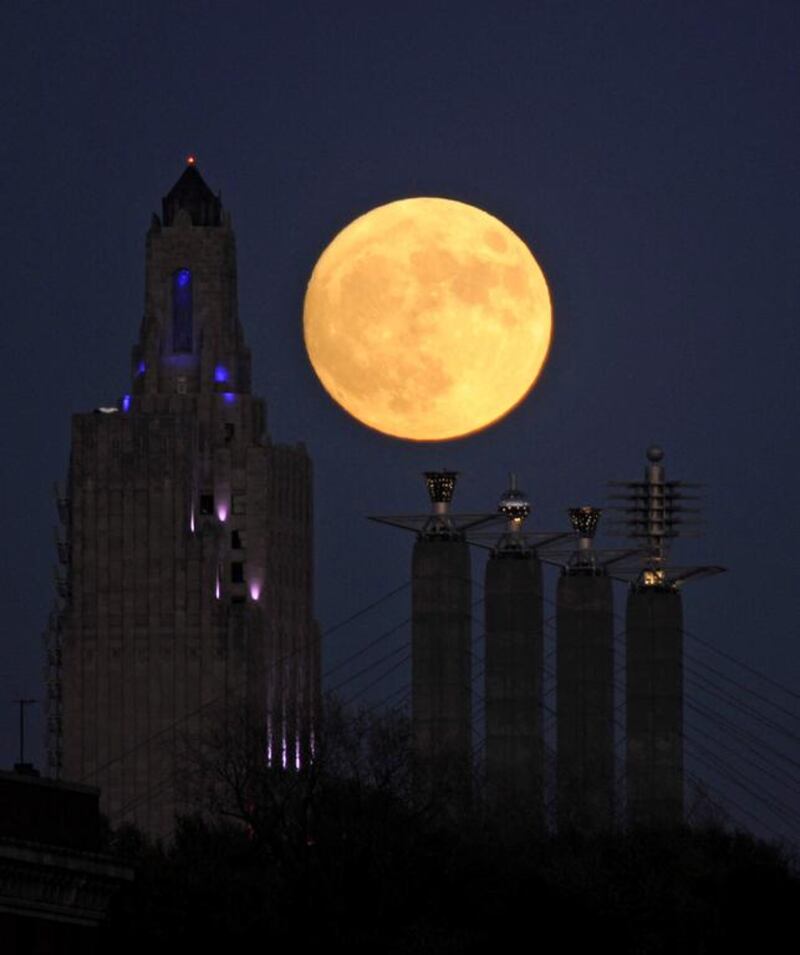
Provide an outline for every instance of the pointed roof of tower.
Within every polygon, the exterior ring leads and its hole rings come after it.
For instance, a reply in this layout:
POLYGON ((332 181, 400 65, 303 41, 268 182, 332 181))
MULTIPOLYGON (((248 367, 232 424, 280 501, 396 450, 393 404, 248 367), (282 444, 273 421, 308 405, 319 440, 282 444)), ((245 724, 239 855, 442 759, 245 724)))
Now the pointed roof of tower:
POLYGON ((178 180, 162 201, 162 221, 165 226, 172 226, 179 210, 184 210, 190 215, 193 226, 220 226, 222 222, 222 204, 219 196, 215 196, 202 177, 195 163, 194 156, 187 158, 187 166, 178 180))

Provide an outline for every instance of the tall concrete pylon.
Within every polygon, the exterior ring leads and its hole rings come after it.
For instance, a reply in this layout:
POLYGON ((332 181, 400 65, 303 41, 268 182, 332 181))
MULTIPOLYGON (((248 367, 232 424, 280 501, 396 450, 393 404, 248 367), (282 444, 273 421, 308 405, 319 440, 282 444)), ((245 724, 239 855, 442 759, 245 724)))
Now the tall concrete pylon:
POLYGON ((426 479, 435 513, 439 519, 420 532, 414 546, 412 560, 412 720, 415 769, 420 786, 445 802, 461 803, 469 797, 471 786, 472 753, 471 688, 471 563, 469 547, 462 531, 447 521, 447 512, 455 484, 455 477, 444 472, 427 472, 426 479))
POLYGON ((556 662, 557 682, 557 755, 556 764, 557 818, 559 831, 597 832, 610 829, 614 821, 615 764, 614 759, 614 630, 612 582, 592 546, 601 511, 589 506, 570 509, 570 520, 577 538, 577 548, 563 568, 557 585, 556 608, 557 632, 556 662))
POLYGON ((544 826, 544 754, 542 730, 543 615, 541 562, 521 527, 532 508, 512 477, 511 486, 501 498, 498 510, 507 520, 506 532, 502 535, 487 560, 485 574, 485 685, 487 794, 492 809, 506 820, 539 828, 544 826))
POLYGON ((472 609, 471 560, 466 530, 492 519, 493 515, 455 515, 450 510, 458 473, 444 470, 424 472, 432 509, 428 514, 374 517, 370 519, 416 532, 412 561, 412 723, 414 774, 418 795, 450 811, 462 808, 470 801, 472 786, 472 609))
POLYGON ((684 809, 683 724, 683 619, 681 595, 676 588, 662 584, 634 584, 628 592, 626 616, 626 688, 627 737, 626 752, 627 815, 630 826, 673 827, 682 824, 684 809))
POLYGON ((625 489, 614 496, 625 501, 618 521, 625 536, 639 541, 642 548, 638 565, 631 574, 626 613, 626 773, 627 820, 630 827, 667 828, 681 825, 684 817, 683 714, 683 612, 680 588, 687 580, 722 572, 724 568, 713 566, 678 567, 669 560, 669 545, 691 525, 697 525, 699 509, 690 503, 699 499, 693 491, 698 485, 666 480, 662 448, 649 447, 643 482, 612 482, 612 486, 625 489))

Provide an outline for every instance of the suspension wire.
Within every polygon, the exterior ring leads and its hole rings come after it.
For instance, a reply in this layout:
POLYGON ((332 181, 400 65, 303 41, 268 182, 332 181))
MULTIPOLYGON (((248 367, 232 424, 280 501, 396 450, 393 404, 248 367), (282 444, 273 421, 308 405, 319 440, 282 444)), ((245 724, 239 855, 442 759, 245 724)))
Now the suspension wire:
MULTIPOLYGON (((121 818, 160 795, 164 790, 168 788, 181 773, 180 768, 171 771, 158 782, 149 787, 146 791, 137 795, 127 803, 108 815, 111 820, 121 818)), ((390 698, 406 689, 406 699, 411 695, 407 691, 407 686, 404 686, 367 710, 368 713, 381 706, 385 706, 390 698)), ((402 700, 397 703, 398 709, 406 700, 402 700)), ((355 697, 345 702, 345 706, 349 705, 355 697)), ((382 677, 388 675, 389 670, 382 677)))
POLYGON ((688 682, 701 681, 701 689, 730 706, 750 716, 768 728, 785 736, 796 744, 800 744, 800 735, 792 732, 747 704, 742 702, 705 676, 697 672, 691 667, 686 667, 692 679, 688 682))
MULTIPOLYGON (((401 645, 356 673, 337 683, 334 687, 330 688, 328 692, 332 693, 368 672, 405 648, 401 645)), ((347 662, 351 662, 379 643, 389 635, 396 632, 411 621, 410 616, 400 624, 390 630, 385 632, 341 663, 330 669, 325 675, 329 674, 347 662)), ((481 604, 485 598, 481 597, 472 602, 471 607, 473 608, 481 604)), ((470 655, 476 659, 475 654, 470 650, 470 655)), ((472 621, 477 619, 471 616, 472 621)), ((484 635, 480 634, 478 639, 484 635)))
MULTIPOLYGON (((687 666, 687 670, 702 682, 698 684, 689 680, 692 685, 704 692, 708 692, 738 709, 742 713, 757 720, 766 726, 783 733, 794 741, 800 742, 800 737, 796 736, 755 708, 742 703, 705 675, 687 666)), ((704 748, 717 762, 717 770, 746 791, 785 823, 792 826, 795 818, 800 819, 791 809, 779 800, 771 798, 768 794, 760 795, 741 782, 743 778, 753 786, 766 793, 762 786, 734 770, 735 776, 718 755, 712 754, 705 746, 704 748), (720 764, 724 770, 719 769, 720 764)), ((720 744, 720 748, 740 758, 757 772, 763 773, 784 786, 791 787, 793 783, 786 780, 794 778, 776 766, 771 767, 778 772, 783 772, 783 779, 762 765, 745 757, 698 727, 697 731, 713 742, 720 744)), ((728 676, 704 661, 695 658, 690 654, 685 654, 692 663, 697 663, 726 681, 748 692, 754 697, 772 705, 778 710, 794 719, 799 719, 795 714, 771 700, 728 676)), ((686 741, 696 750, 703 745, 685 734, 686 741)), ((544 667, 543 674, 552 680, 555 676, 544 667)), ((626 668, 623 664, 614 669, 617 674, 626 668)), ((615 688, 624 692, 624 688, 614 680, 615 688)), ((543 698, 553 692, 554 687, 543 693, 543 698)), ((621 730, 619 722, 614 718, 614 725, 621 730)), ((624 702, 615 707, 615 711, 621 708, 624 702)), ((617 746, 624 741, 618 739, 617 746)), ((758 817, 747 814, 758 821, 758 817)), ((545 704, 543 709, 550 710, 545 704)), ((687 700, 687 705, 693 705, 687 700)))
POLYGON ((353 701, 365 693, 376 684, 381 682, 387 676, 411 659, 411 653, 408 654, 379 676, 364 687, 359 690, 345 702, 345 706, 351 705, 353 701))
MULTIPOLYGON (((687 701, 687 706, 709 723, 718 731, 735 740, 739 745, 753 755, 749 758, 744 756, 740 751, 732 750, 733 754, 744 761, 749 762, 756 767, 758 771, 767 775, 778 774, 781 784, 794 792, 800 787, 800 779, 775 761, 763 755, 761 751, 752 745, 744 734, 738 732, 736 727, 729 728, 721 721, 715 720, 709 711, 702 711, 687 701)), ((693 722, 692 726, 696 731, 703 732, 697 724, 693 722)), ((720 744, 723 748, 725 744, 720 744)))
POLYGON ((705 758, 718 768, 723 767, 719 771, 746 792, 764 807, 771 811, 773 815, 791 827, 796 826, 800 835, 800 814, 784 803, 771 795, 769 791, 736 768, 731 767, 719 756, 699 741, 690 737, 684 737, 692 751, 694 750, 695 758, 705 758), (705 757, 698 757, 697 749, 705 753, 705 757))
MULTIPOLYGON (((109 814, 111 820, 121 818, 160 795, 180 774, 180 769, 172 771, 158 782, 151 786, 144 792, 139 794, 120 808, 109 814)), ((396 704, 394 708, 401 708, 410 696, 407 685, 400 688, 365 711, 369 713, 380 707, 385 707, 391 697, 396 695, 400 692, 405 691, 405 697, 396 704)), ((343 704, 349 706, 359 693, 343 704)), ((407 661, 401 660, 393 669, 407 661)), ((379 679, 383 678, 391 671, 387 671, 379 679)))
MULTIPOLYGON (((779 689, 800 702, 800 693, 790 688, 732 654, 723 650, 692 632, 682 628, 681 632, 684 636, 696 641, 703 646, 745 670, 753 675, 779 689)), ((623 623, 623 628, 614 633, 614 640, 622 642, 626 636, 625 617, 614 611, 612 617, 623 623)), ((542 601, 554 607, 558 607, 557 601, 542 594, 542 601)))
MULTIPOLYGON (((728 702, 745 714, 760 721, 766 726, 788 737, 794 742, 800 743, 800 736, 794 734, 782 725, 755 708, 743 703, 727 694, 724 688, 713 682, 705 674, 697 672, 687 665, 687 670, 701 680, 706 680, 721 696, 717 697, 728 702)), ((711 664, 689 653, 684 653, 688 660, 709 670, 721 679, 728 682, 759 700, 772 706, 779 711, 793 719, 800 721, 800 716, 748 686, 722 672, 711 664)), ((688 631, 682 630, 683 634, 694 639, 757 676, 771 682, 800 701, 800 694, 796 693, 730 654, 722 651, 688 631)), ((615 675, 626 670, 626 663, 623 661, 615 667, 615 675)), ((557 607, 557 602, 542 594, 542 601, 557 607)), ((617 631, 614 636, 615 642, 624 637, 625 629, 617 631)), ((556 651, 554 646, 546 655, 547 659, 556 651)), ((615 618, 622 620, 622 615, 614 613, 615 618)), ((701 690, 713 692, 700 685, 701 690)))
POLYGON ((726 803, 733 806, 740 812, 747 816, 759 826, 767 830, 780 842, 785 841, 785 833, 781 833, 774 829, 753 813, 728 795, 723 796, 718 790, 706 781, 694 775, 691 771, 687 770, 685 775, 699 788, 711 791, 721 803, 724 810, 726 803))
POLYGON ((109 821, 119 818, 123 818, 131 812, 160 795, 167 788, 172 784, 179 774, 179 770, 174 769, 166 776, 143 792, 135 796, 120 808, 109 814, 109 821))
MULTIPOLYGON (((741 751, 736 749, 695 725, 692 731, 699 733, 706 739, 713 743, 722 750, 731 754, 738 759, 746 763, 757 771, 766 775, 775 782, 782 786, 792 789, 794 792, 798 782, 790 777, 788 781, 767 768, 758 763, 754 760, 744 755, 741 751)), ((782 772, 779 768, 777 772, 782 772)))
POLYGON ((740 689, 785 714, 794 720, 800 722, 800 714, 792 711, 781 705, 774 700, 738 681, 728 676, 720 670, 712 665, 693 655, 685 652, 685 657, 694 663, 704 667, 710 670, 716 675, 740 689))
MULTIPOLYGON (((705 750, 725 768, 731 771, 729 766, 716 754, 711 753, 706 747, 702 747, 702 744, 690 737, 685 730, 681 736, 695 748, 701 747, 705 750)), ((777 815, 781 809, 785 812, 789 813, 793 818, 795 815, 800 822, 800 813, 796 813, 791 807, 787 806, 779 800, 775 799, 775 804, 778 808, 778 810, 772 809, 773 813, 777 815)), ((757 801, 771 808, 770 803, 771 796, 767 795, 766 797, 757 795, 748 790, 747 790, 757 801)), ((750 784, 763 789, 760 784, 754 781, 749 777, 743 777, 741 773, 737 773, 741 778, 745 778, 750 784)), ((760 772, 766 772, 763 768, 749 760, 745 759, 745 762, 747 762, 760 772)), ((625 736, 625 730, 620 724, 618 720, 613 720, 615 727, 623 732, 625 736)), ((698 727, 694 728, 715 742, 719 742, 709 735, 704 733, 698 727)), ((614 685, 616 689, 624 691, 625 690, 615 680, 614 685)), ((686 700, 687 705, 694 709, 694 705, 690 701, 686 700)), ((731 752, 735 753, 736 752, 728 747, 722 746, 731 752)), ((737 784, 746 789, 740 782, 737 784)), ((779 771, 780 771, 779 767, 772 766, 779 771)), ((790 786, 791 784, 784 783, 782 784, 790 786)), ((772 775, 768 771, 766 775, 772 775)), ((788 822, 785 818, 783 821, 788 822)), ((737 772, 735 769, 733 772, 737 772)))
MULTIPOLYGON (((743 702, 732 695, 702 672, 698 672, 691 666, 685 664, 687 672, 695 679, 688 679, 687 683, 697 690, 712 696, 765 727, 782 734, 794 742, 800 743, 800 737, 796 734, 752 705, 743 702)), ((702 667, 756 699, 760 700, 793 719, 800 719, 797 715, 780 704, 719 670, 710 663, 685 652, 685 656, 688 661, 702 667)), ((800 700, 800 695, 792 690, 729 653, 723 651, 689 631, 682 630, 683 635, 694 640, 750 673, 781 690, 796 699, 800 700)), ((760 752, 755 751, 751 745, 747 747, 754 752, 776 772, 783 773, 784 780, 780 780, 784 786, 791 786, 784 779, 794 779, 792 775, 760 752)), ((761 748, 765 747, 777 757, 799 768, 800 765, 785 754, 763 742, 758 737, 748 734, 744 738, 757 739, 761 748)), ((762 765, 738 755, 755 770, 777 780, 777 777, 762 765)), ((768 806, 774 814, 779 815, 781 803, 777 809, 769 804, 769 797, 761 797, 749 790, 751 796, 768 806)), ((746 732, 736 723, 726 720, 733 732, 741 734, 746 732)), ((706 718, 712 718, 707 711, 703 712, 695 707, 689 699, 685 703, 706 718)), ((615 633, 615 643, 621 638, 625 638, 625 629, 615 633)), ((727 777, 741 787, 741 777, 736 781, 728 771, 727 777)), ((625 664, 615 667, 615 674, 625 669, 625 664)), ((714 756, 719 764, 726 765, 718 756, 714 756)), ((620 709, 624 703, 620 703, 614 710, 620 709)), ((613 617, 623 619, 616 612, 613 617)), ((786 822, 790 824, 786 817, 780 817, 786 822)), ((693 740, 695 748, 700 744, 693 740)))
POLYGON ((697 635, 687 630, 683 630, 684 635, 692 639, 726 659, 736 664, 755 676, 761 679, 784 692, 800 702, 800 693, 794 691, 783 684, 741 660, 731 654, 720 649, 713 644, 701 638, 697 635))
POLYGON ((368 673, 375 668, 381 665, 399 653, 408 650, 406 645, 400 644, 378 659, 346 678, 342 680, 333 687, 329 688, 328 692, 332 694, 338 690, 368 673))
POLYGON ((689 738, 684 735, 684 740, 694 753, 694 757, 708 766, 710 761, 711 768, 715 768, 718 773, 732 782, 766 808, 770 810, 774 816, 778 818, 792 830, 800 836, 800 815, 773 801, 771 797, 760 794, 747 785, 752 782, 736 770, 732 770, 722 760, 707 747, 695 740, 689 738), (698 750, 706 755, 699 755, 698 750), (741 782, 744 777, 745 782, 741 782))
POLYGON ((364 615, 387 600, 411 586, 411 580, 409 580, 396 587, 381 597, 352 614, 346 618, 331 626, 321 633, 321 638, 325 638, 333 633, 364 615))
MULTIPOLYGON (((752 706, 744 704, 704 674, 686 666, 687 672, 702 683, 698 684, 693 680, 687 681, 697 689, 714 697, 768 728, 783 734, 794 742, 800 743, 800 736, 793 733, 752 706)), ((324 631, 304 646, 299 646, 271 664, 270 671, 282 666, 293 657, 301 653, 305 653, 324 638, 353 622, 410 586, 410 579, 324 631)), ((221 694, 201 704, 195 709, 177 718, 170 724, 137 743, 131 748, 111 759, 82 778, 86 779, 95 776, 159 737, 174 730, 179 724, 194 717, 221 699, 221 694)), ((783 684, 691 632, 683 629, 683 634, 756 677, 800 701, 800 695, 783 684)), ((716 676, 793 719, 800 720, 799 716, 755 690, 727 675, 706 661, 687 653, 688 660, 710 671, 716 676)), ((725 771, 726 763, 697 741, 684 736, 695 751, 701 746, 717 764, 716 771, 748 793, 753 798, 767 806, 777 816, 789 825, 789 819, 782 815, 781 804, 777 802, 777 809, 770 804, 769 798, 760 797, 741 782, 741 773, 736 773, 739 779, 725 771)), ((722 721, 737 734, 745 739, 757 740, 759 745, 799 769, 800 764, 719 714, 713 716, 704 708, 699 708, 687 699, 686 704, 700 715, 717 723, 722 721)), ((356 659, 410 622, 410 617, 400 624, 373 640, 369 644, 325 672, 326 677, 356 659)), ((401 647, 394 650, 334 687, 333 692, 384 663, 400 651, 401 647)), ((384 679, 392 672, 409 660, 411 655, 407 655, 350 698, 347 705, 384 679)), ((149 791, 113 814, 115 817, 128 812, 144 801, 150 800, 171 782, 171 777, 160 785, 156 793, 149 791)), ((775 779, 769 771, 750 760, 740 757, 755 769, 775 779)), ((795 778, 774 765, 760 751, 759 756, 773 768, 791 778, 795 778)), ((713 737, 697 728, 706 737, 732 753, 731 747, 726 747, 713 737)), ((737 808, 769 829, 763 822, 742 807, 737 808)), ((623 638, 625 630, 614 633, 615 644, 623 638)), ((373 708, 384 705, 398 690, 377 704, 373 708)), ((557 714, 543 702, 543 708, 553 717, 557 714)), ((557 603, 542 595, 542 600, 557 607, 557 603)), ((484 601, 482 596, 472 603, 473 608, 484 601)), ((485 698, 476 692, 476 696, 485 708, 485 698)), ((624 669, 624 664, 614 669, 616 674, 624 669)), ((554 646, 547 654, 548 659, 556 651, 554 646)), ((240 693, 243 687, 236 686, 232 692, 240 693)), ((472 583, 483 589, 479 581, 473 579, 472 583)), ((615 718, 613 724, 624 732, 615 718)), ((547 621, 548 627, 556 617, 551 617, 547 621)), ((473 678, 474 683, 480 676, 479 672, 473 678)), ((552 687, 543 697, 554 691, 552 687)), ((752 746, 748 745, 751 752, 756 752, 752 746)), ((621 615, 615 613, 614 617, 621 619, 621 615)), ((625 742, 623 737, 616 745, 625 742)), ((548 675, 552 680, 553 674, 549 671, 548 675)), ((620 690, 619 683, 613 683, 620 690)), ((783 812, 787 812, 787 807, 783 807, 783 812)), ((475 622, 483 623, 472 617, 475 622)), ((622 703, 614 709, 621 708, 622 703)), ((481 641, 478 635, 476 642, 481 641)))
POLYGON ((750 750, 757 751, 765 750, 772 753, 780 759, 800 770, 800 763, 772 746, 750 730, 746 729, 727 717, 708 709, 700 703, 687 701, 687 705, 696 710, 708 720, 718 723, 720 727, 729 731, 750 742, 750 750))
MULTIPOLYGON (((768 794, 766 797, 753 793, 739 781, 736 783, 742 788, 746 789, 758 802, 763 804, 772 809, 773 813, 781 818, 791 826, 791 822, 787 819, 779 816, 781 809, 793 817, 796 815, 800 821, 800 814, 796 814, 794 810, 787 806, 779 800, 775 800, 775 805, 778 807, 777 810, 769 803, 771 798, 768 794)), ((732 779, 730 775, 730 767, 716 754, 711 753, 706 747, 702 747, 717 761, 717 763, 722 765, 723 769, 728 769, 727 778, 732 779)), ((683 737, 696 751, 696 748, 703 745, 689 737, 684 730, 683 737)), ((625 730, 616 718, 613 721, 615 727, 623 732, 623 737, 625 734, 625 730)), ((759 784, 748 777, 743 777, 741 773, 739 773, 740 778, 745 778, 746 781, 762 789, 759 784)), ((619 691, 624 691, 624 687, 621 687, 620 684, 615 681, 613 686, 619 691)), ((764 768, 752 763, 751 763, 758 771, 765 772, 764 768)), ((686 700, 687 705, 694 709, 694 705, 690 701, 686 700)), ((779 767, 772 766, 774 769, 778 769, 780 771, 779 767)), ((737 724, 730 724, 735 727, 737 724)), ((697 753, 695 751, 695 757, 697 757, 697 753)), ((750 762, 749 760, 745 760, 746 762, 750 762)), ((721 772, 718 768, 717 772, 721 772)), ((785 783, 783 785, 791 785, 785 783)), ((774 830, 770 830, 775 834, 774 830)), ((624 769, 623 771, 623 778, 624 776, 624 769)), ((703 731, 696 728, 701 732, 703 731)), ((714 739, 709 736, 708 738, 714 739)), ((707 736, 709 734, 703 734, 707 736)), ((736 751, 730 750, 732 752, 736 751)))
POLYGON ((411 622, 412 617, 408 617, 399 624, 383 632, 376 638, 366 645, 330 668, 321 675, 324 680, 342 667, 356 659, 373 647, 377 645, 390 636, 398 632, 411 622))
MULTIPOLYGON (((247 676, 228 689, 210 698, 193 709, 177 717, 165 726, 138 741, 132 746, 85 774, 77 782, 83 782, 98 775, 117 763, 127 758, 160 737, 173 732, 178 726, 198 716, 205 710, 217 704, 228 694, 235 696, 241 695, 246 690, 247 676)), ((296 647, 268 665, 265 677, 281 671, 284 665, 300 654, 305 654, 321 644, 325 637, 368 612, 393 596, 411 585, 410 579, 353 614, 317 635, 306 643, 296 647)))
MULTIPOLYGON (((141 740, 137 741, 134 745, 83 776, 79 782, 95 777, 113 765, 123 760, 160 737, 173 732, 180 725, 197 716, 204 710, 218 703, 227 694, 223 691, 191 710, 174 719, 170 723, 141 740)), ((358 618, 383 602, 411 585, 410 579, 381 597, 318 635, 305 645, 296 647, 268 666, 267 675, 276 672, 294 657, 311 649, 316 645, 321 645, 323 638, 358 618)), ((240 695, 246 688, 247 676, 226 691, 232 695, 240 695)), ((363 670, 357 675, 362 675, 374 666, 379 665, 385 657, 363 670)), ((473 608, 484 602, 481 596, 471 604, 473 608)), ((352 657, 352 660, 361 655, 369 648, 364 648, 352 657)), ((334 690, 350 680, 337 685, 334 690)))
MULTIPOLYGON (((800 736, 796 733, 789 729, 771 714, 767 714, 752 702, 741 700, 739 695, 716 682, 704 673, 687 664, 685 668, 694 680, 700 681, 699 685, 701 689, 725 703, 732 708, 750 718, 755 720, 772 731, 776 731, 796 743, 800 743, 800 736)), ((711 668, 715 676, 725 678, 725 675, 711 668)))
POLYGON ((411 697, 410 684, 406 683, 398 688, 387 696, 380 700, 370 706, 364 708, 364 712, 369 714, 382 707, 392 710, 403 709, 410 700, 411 697), (396 702, 390 705, 389 702, 392 698, 401 694, 401 698, 396 702))

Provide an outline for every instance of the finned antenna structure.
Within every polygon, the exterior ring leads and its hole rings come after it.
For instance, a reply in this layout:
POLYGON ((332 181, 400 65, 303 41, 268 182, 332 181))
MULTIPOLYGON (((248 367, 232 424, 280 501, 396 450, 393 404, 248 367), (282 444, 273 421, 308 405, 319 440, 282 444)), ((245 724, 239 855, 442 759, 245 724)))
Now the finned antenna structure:
POLYGON ((664 451, 654 444, 646 452, 647 463, 642 481, 612 481, 610 499, 623 502, 610 508, 615 515, 611 531, 638 542, 640 547, 638 565, 635 571, 628 568, 622 571, 637 586, 675 589, 689 579, 723 572, 725 568, 717 566, 678 567, 669 563, 669 552, 672 541, 679 537, 699 536, 697 530, 703 523, 700 517, 699 496, 696 492, 702 485, 680 481, 667 481, 663 463, 664 451))

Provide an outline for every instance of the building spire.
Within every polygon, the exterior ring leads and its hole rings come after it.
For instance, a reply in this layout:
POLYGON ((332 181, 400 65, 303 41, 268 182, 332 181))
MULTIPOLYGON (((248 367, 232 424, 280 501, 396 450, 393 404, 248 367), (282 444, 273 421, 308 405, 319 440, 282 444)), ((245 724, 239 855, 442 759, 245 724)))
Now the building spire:
POLYGON ((178 213, 182 210, 189 214, 192 226, 217 227, 222 224, 222 204, 219 196, 215 196, 204 180, 198 169, 195 154, 190 154, 186 160, 186 167, 176 183, 162 201, 162 221, 164 226, 172 226, 178 213))

